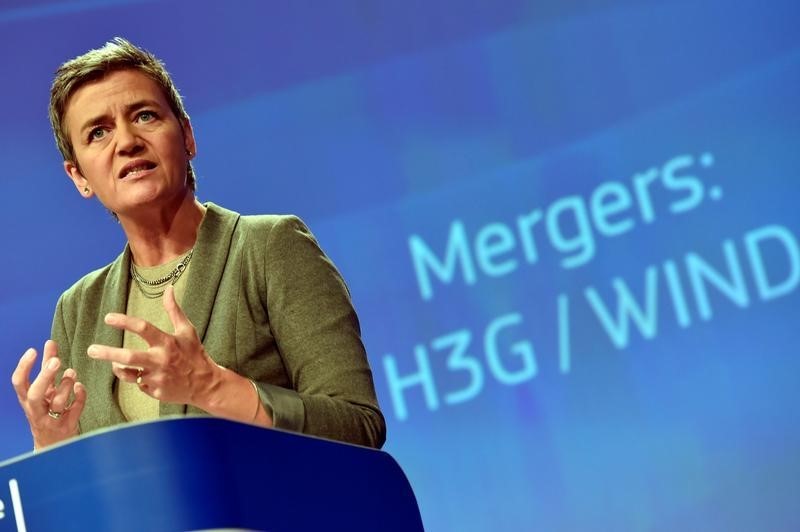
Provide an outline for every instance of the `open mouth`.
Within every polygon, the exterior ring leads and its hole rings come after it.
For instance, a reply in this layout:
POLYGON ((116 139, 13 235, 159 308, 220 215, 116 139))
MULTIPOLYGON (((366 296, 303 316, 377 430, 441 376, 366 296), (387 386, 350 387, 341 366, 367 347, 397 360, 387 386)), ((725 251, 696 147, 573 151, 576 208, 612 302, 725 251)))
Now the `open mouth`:
POLYGON ((157 164, 147 161, 136 161, 125 166, 119 174, 120 179, 135 177, 139 176, 155 168, 157 164))

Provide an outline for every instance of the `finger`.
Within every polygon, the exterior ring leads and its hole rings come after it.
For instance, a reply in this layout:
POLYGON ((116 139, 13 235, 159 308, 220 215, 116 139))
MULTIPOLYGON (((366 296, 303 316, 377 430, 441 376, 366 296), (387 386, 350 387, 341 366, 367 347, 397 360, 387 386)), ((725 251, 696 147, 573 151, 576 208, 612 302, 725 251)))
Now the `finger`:
POLYGON ((52 400, 56 393, 56 389, 54 385, 50 385, 46 391, 44 396, 46 401, 48 402, 52 401, 52 400))
MULTIPOLYGON (((47 402, 51 402, 55 396, 57 392, 56 388, 55 383, 50 385, 45 393, 45 399, 47 402)), ((66 378, 70 378, 74 380, 76 378, 76 374, 74 370, 69 367, 62 376, 62 379, 66 378)))
POLYGON ((140 375, 144 368, 132 367, 120 364, 113 362, 112 365, 112 371, 116 377, 123 381, 134 383, 140 375))
POLYGON ((126 330, 137 335, 145 341, 149 346, 160 345, 163 343, 165 337, 168 336, 165 332, 143 319, 118 313, 110 313, 105 316, 105 323, 115 328, 126 330))
POLYGON ((133 366, 147 369, 156 365, 156 361, 154 355, 144 351, 139 351, 123 348, 94 344, 88 347, 87 353, 92 359, 114 362, 126 366, 133 366))
POLYGON ((37 354, 36 349, 29 348, 21 357, 16 368, 12 374, 12 384, 19 400, 21 404, 27 399, 30 383, 30 374, 36 360, 37 354))
POLYGON ((35 409, 35 413, 40 414, 46 410, 46 393, 50 386, 54 386, 55 377, 61 364, 60 359, 56 358, 50 359, 30 386, 28 390, 27 398, 31 408, 35 409))
MULTIPOLYGON (((42 361, 42 368, 52 359, 58 357, 58 350, 56 342, 51 340, 47 340, 44 345, 42 361)), ((55 395, 56 391, 55 387, 52 383, 47 389, 45 393, 45 400, 50 401, 55 395)))
POLYGON ((86 401, 87 395, 86 389, 81 382, 75 382, 73 386, 74 399, 70 406, 66 411, 64 415, 66 417, 65 421, 70 426, 77 426, 78 422, 86 401))
POLYGON ((163 299, 163 304, 173 326, 175 334, 184 329, 189 322, 187 318, 177 302, 174 291, 174 287, 170 285, 164 292, 163 299))
POLYGON ((56 389, 49 406, 50 410, 57 412, 61 412, 64 411, 69 400, 77 376, 73 369, 69 369, 65 371, 61 381, 56 389))
POLYGON ((51 340, 47 340, 44 345, 42 363, 42 367, 44 367, 50 359, 57 357, 58 350, 56 342, 51 340))

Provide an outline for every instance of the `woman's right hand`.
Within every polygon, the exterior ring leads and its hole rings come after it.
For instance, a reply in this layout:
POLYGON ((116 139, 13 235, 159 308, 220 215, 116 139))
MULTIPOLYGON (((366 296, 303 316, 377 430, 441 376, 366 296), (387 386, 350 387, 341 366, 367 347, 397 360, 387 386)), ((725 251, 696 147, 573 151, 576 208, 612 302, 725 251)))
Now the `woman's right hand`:
POLYGON ((44 346, 41 369, 34 381, 30 383, 30 377, 37 355, 36 349, 29 348, 22 356, 12 376, 12 383, 30 426, 36 450, 78 435, 78 422, 86 400, 86 389, 77 379, 77 374, 71 367, 65 371, 58 386, 54 384, 61 362, 57 355, 57 344, 49 339, 44 346), (74 400, 68 402, 74 392, 74 400))

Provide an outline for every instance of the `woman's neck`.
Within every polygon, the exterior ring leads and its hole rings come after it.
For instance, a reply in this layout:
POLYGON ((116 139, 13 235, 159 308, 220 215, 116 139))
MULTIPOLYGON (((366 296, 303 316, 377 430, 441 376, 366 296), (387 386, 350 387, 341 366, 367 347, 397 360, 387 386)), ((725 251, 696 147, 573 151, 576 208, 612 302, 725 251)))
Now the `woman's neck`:
POLYGON ((205 214, 206 209, 195 197, 191 191, 187 191, 186 195, 174 202, 159 209, 143 211, 142 216, 135 219, 119 219, 129 243, 135 264, 143 267, 156 266, 170 261, 181 255, 194 246, 199 228, 205 214))

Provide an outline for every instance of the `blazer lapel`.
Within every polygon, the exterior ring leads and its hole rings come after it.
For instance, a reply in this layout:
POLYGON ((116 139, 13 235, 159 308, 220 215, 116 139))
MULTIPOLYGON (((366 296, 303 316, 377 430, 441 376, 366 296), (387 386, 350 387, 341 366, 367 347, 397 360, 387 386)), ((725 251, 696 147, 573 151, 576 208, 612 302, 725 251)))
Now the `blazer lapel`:
MULTIPOLYGON (((227 261, 233 233, 239 219, 239 214, 208 202, 206 212, 199 229, 191 264, 191 271, 188 276, 191 285, 187 286, 182 299, 182 310, 195 328, 201 341, 204 342, 206 332, 221 280, 227 261)), ((187 405, 165 403, 161 403, 159 416, 176 415, 185 413, 187 405)))
POLYGON ((238 222, 239 214, 222 208, 210 202, 206 204, 207 210, 199 230, 192 260, 192 271, 189 277, 191 284, 183 295, 183 311, 194 326, 200 338, 203 342, 227 260, 233 232, 238 222))
MULTIPOLYGON (((98 315, 93 342, 102 345, 117 347, 123 347, 123 331, 105 324, 104 317, 109 312, 126 313, 130 263, 130 251, 127 245, 125 249, 120 256, 112 265, 107 278, 107 288, 103 291, 103 295, 99 305, 100 311, 98 315)), ((94 382, 91 388, 104 390, 103 396, 114 397, 114 390, 116 379, 112 371, 110 363, 97 364, 90 376, 94 382)), ((106 425, 122 423, 125 419, 117 401, 113 399, 107 403, 103 402, 104 415, 108 416, 107 422, 101 425, 106 425)))

